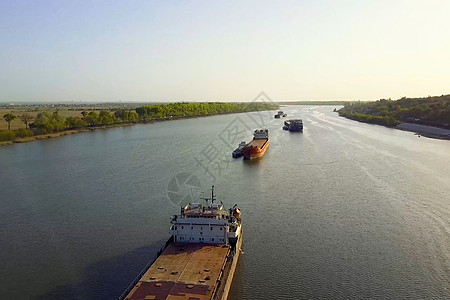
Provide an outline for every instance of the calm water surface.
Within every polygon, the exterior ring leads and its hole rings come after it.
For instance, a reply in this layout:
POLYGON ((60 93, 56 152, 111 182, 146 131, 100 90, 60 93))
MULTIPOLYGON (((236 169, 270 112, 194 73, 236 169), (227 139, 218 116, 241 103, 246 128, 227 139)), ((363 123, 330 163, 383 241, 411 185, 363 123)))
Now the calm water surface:
POLYGON ((237 114, 104 130, 44 141, 16 145, 0 149, 0 293, 4 299, 116 299, 168 238, 169 216, 179 212, 177 196, 198 195, 197 191, 184 185, 168 196, 168 184, 174 177, 183 182, 183 173, 196 175, 205 190, 215 183, 218 199, 228 206, 238 203, 243 212, 244 244, 230 299, 343 299, 379 298, 450 299, 450 142, 419 137, 410 133, 339 118, 331 106, 289 106, 284 108, 290 117, 303 117, 305 128, 304 133, 291 133, 281 130, 283 120, 274 120, 271 113, 237 114), (251 133, 262 121, 270 129, 271 143, 269 150, 261 160, 250 163, 232 159, 227 143, 237 146, 241 139, 251 140, 251 133))

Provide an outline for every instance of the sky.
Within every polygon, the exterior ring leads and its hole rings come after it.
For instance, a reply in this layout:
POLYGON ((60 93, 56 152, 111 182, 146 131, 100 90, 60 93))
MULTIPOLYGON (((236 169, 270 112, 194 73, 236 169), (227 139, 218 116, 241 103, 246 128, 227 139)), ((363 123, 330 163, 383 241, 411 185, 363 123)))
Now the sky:
POLYGON ((44 0, 36 1, 0 0, 0 102, 84 101, 88 102, 137 101, 251 101, 263 90, 272 100, 374 100, 382 98, 421 97, 432 95, 450 94, 450 1, 379 0, 375 1, 299 1, 97 1, 44 0))

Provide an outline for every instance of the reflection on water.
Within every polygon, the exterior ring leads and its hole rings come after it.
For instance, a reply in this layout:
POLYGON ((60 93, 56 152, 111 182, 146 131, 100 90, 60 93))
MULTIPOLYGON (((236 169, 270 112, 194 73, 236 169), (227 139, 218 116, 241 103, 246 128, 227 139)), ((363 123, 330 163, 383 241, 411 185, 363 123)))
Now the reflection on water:
MULTIPOLYGON (((110 298, 124 290, 152 254, 152 246, 168 238, 169 218, 180 210, 168 193, 169 182, 179 174, 195 174, 208 194, 210 184, 216 184, 217 198, 227 205, 239 204, 243 211, 244 253, 240 258, 230 299, 391 298, 450 298, 450 203, 449 142, 417 137, 410 133, 339 118, 331 106, 290 106, 282 108, 290 118, 303 118, 304 133, 292 133, 281 130, 284 120, 273 120, 274 111, 265 116, 271 139, 269 149, 262 159, 245 161, 231 158, 232 149, 219 143, 225 128, 236 120, 237 114, 111 129, 50 140, 17 145, 0 149, 0 236, 2 250, 0 254, 0 291, 5 298, 14 299, 37 297, 89 299, 110 298), (216 166, 215 180, 196 162, 210 143, 224 156, 216 166)), ((252 118, 239 113, 239 121, 255 130, 252 118)), ((251 140, 251 132, 247 130, 244 139, 251 140)))

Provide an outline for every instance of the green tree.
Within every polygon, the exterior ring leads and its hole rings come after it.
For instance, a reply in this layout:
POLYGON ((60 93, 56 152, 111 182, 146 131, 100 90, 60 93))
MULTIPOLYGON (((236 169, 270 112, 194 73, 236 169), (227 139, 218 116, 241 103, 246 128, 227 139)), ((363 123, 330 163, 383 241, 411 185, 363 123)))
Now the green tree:
POLYGON ((36 128, 37 128, 43 133, 49 133, 53 132, 62 131, 66 129, 67 127, 66 128, 65 118, 59 115, 60 114, 56 111, 51 114, 47 112, 43 112, 37 115, 36 119, 34 123, 36 128))
POLYGON ((8 130, 11 130, 11 121, 13 121, 16 117, 16 116, 10 113, 9 114, 5 114, 3 117, 8 124, 8 130))
POLYGON ((99 115, 94 111, 92 111, 85 115, 83 119, 90 127, 97 126, 99 123, 99 115))
POLYGON ((128 116, 130 124, 131 123, 137 123, 139 121, 139 117, 137 113, 134 111, 129 111, 129 116, 128 116))
POLYGON ((24 113, 19 117, 20 119, 25 125, 26 126, 25 129, 28 129, 28 125, 34 118, 31 114, 27 113, 24 113))
POLYGON ((52 131, 52 127, 50 123, 51 115, 47 112, 41 112, 43 113, 39 113, 36 118, 34 123, 35 127, 41 131, 43 133, 47 133, 52 131))
POLYGON ((75 129, 84 128, 88 126, 87 122, 86 122, 82 119, 78 117, 68 117, 65 122, 67 128, 70 129, 75 129))
POLYGON ((58 111, 54 111, 51 118, 51 122, 53 129, 53 131, 62 131, 66 129, 65 119, 64 117, 59 115, 58 111))
POLYGON ((408 98, 404 97, 396 101, 382 99, 374 102, 358 103, 353 103, 345 104, 343 108, 339 110, 339 114, 342 116, 364 122, 373 123, 389 126, 395 126, 402 122, 410 122, 450 129, 450 95, 441 95, 443 96, 420 98, 408 98))
POLYGON ((109 111, 106 111, 104 110, 100 112, 99 117, 99 123, 102 125, 110 125, 114 123, 114 120, 109 111))

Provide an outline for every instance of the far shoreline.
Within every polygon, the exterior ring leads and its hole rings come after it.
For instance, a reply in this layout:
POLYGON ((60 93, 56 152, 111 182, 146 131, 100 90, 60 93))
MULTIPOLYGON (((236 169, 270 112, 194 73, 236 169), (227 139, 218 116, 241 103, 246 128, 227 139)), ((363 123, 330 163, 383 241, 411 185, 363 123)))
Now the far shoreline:
POLYGON ((385 127, 398 130, 415 133, 418 137, 423 136, 429 138, 437 139, 442 140, 450 140, 450 130, 445 129, 426 125, 421 125, 410 123, 401 123, 396 126, 392 127, 379 124, 375 124, 345 117, 346 116, 339 116, 349 120, 358 122, 371 125, 376 125, 385 127))
POLYGON ((225 115, 237 114, 259 112, 262 110, 256 110, 254 111, 240 112, 224 113, 220 113, 212 115, 204 115, 184 117, 175 117, 163 119, 156 119, 149 122, 143 123, 144 122, 132 123, 118 124, 92 127, 76 129, 67 130, 59 132, 45 134, 32 136, 33 137, 18 138, 8 141, 0 141, 0 148, 17 144, 27 143, 37 141, 41 141, 70 135, 82 133, 93 132, 99 130, 103 130, 115 128, 132 126, 141 125, 147 125, 162 122, 172 121, 187 120, 191 120, 199 118, 204 118, 225 115))
POLYGON ((422 136, 430 138, 445 140, 450 140, 450 130, 445 129, 437 127, 416 124, 410 123, 401 123, 394 128, 397 129, 404 131, 413 132, 419 137, 422 136))

